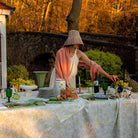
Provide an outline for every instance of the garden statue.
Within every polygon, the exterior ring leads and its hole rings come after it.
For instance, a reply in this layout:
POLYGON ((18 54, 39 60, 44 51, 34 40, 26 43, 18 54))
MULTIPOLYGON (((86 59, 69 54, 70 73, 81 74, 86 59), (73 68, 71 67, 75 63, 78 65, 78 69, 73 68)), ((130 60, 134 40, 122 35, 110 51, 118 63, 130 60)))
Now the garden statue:
POLYGON ((10 88, 12 89, 12 96, 16 94, 17 92, 17 88, 16 90, 15 86, 11 86, 10 88))
POLYGON ((20 99, 20 95, 19 95, 17 90, 14 85, 9 88, 12 89, 12 96, 14 100, 19 100, 20 99))

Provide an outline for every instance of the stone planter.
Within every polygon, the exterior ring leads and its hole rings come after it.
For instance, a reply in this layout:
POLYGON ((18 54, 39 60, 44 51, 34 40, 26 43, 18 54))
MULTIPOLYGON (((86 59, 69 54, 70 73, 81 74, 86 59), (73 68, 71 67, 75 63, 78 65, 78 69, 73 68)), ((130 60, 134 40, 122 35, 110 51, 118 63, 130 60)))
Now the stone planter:
POLYGON ((46 75, 49 71, 35 71, 32 73, 35 73, 37 81, 39 88, 43 87, 44 85, 44 83, 46 75))

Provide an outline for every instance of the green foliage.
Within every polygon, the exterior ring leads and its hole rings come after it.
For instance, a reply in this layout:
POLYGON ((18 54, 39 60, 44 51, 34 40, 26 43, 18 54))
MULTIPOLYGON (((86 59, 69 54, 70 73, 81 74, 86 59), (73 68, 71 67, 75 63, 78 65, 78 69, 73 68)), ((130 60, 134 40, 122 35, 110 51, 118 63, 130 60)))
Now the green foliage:
POLYGON ((26 66, 20 65, 12 65, 14 66, 9 66, 7 69, 7 78, 8 86, 12 80, 16 80, 20 78, 20 79, 27 80, 29 76, 29 74, 26 68, 24 67, 26 66))
POLYGON ((116 55, 109 52, 105 52, 97 50, 92 50, 85 52, 88 57, 92 60, 99 64, 104 70, 110 74, 112 74, 116 75, 120 72, 122 63, 121 58, 116 55))
MULTIPOLYGON (((94 50, 90 50, 84 53, 90 58, 88 59, 90 59, 94 61, 102 67, 105 71, 111 75, 119 75, 121 72, 121 68, 122 62, 120 58, 121 57, 119 57, 116 55, 109 52, 104 52, 96 49, 94 50)), ((88 69, 83 68, 85 67, 79 67, 78 72, 78 74, 81 78, 82 83, 85 83, 85 80, 90 80, 90 70, 88 69)), ((101 78, 105 80, 103 81, 108 81, 105 78, 106 77, 103 77, 101 78)), ((109 82, 109 79, 108 80, 109 82)))

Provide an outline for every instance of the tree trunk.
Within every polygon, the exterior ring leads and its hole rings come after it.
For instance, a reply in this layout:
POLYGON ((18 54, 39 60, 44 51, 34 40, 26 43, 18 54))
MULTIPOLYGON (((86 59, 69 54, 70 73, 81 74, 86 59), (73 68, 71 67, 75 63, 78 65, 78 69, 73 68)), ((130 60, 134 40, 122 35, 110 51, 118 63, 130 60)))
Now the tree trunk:
POLYGON ((68 31, 71 30, 79 30, 79 18, 82 4, 82 0, 73 0, 72 8, 68 16, 67 17, 66 21, 68 22, 68 31))
POLYGON ((52 0, 48 0, 44 8, 43 16, 41 25, 40 26, 40 30, 38 31, 44 31, 45 28, 44 28, 46 20, 47 20, 49 11, 50 11, 50 7, 52 2, 52 0))

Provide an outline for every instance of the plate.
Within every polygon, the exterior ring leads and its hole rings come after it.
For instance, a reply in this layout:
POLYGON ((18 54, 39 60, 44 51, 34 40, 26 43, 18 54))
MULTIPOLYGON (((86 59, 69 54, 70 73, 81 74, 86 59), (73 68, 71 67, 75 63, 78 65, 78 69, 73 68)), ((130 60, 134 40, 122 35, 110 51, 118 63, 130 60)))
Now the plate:
POLYGON ((99 99, 108 99, 109 96, 108 95, 100 94, 94 94, 93 97, 99 99))

